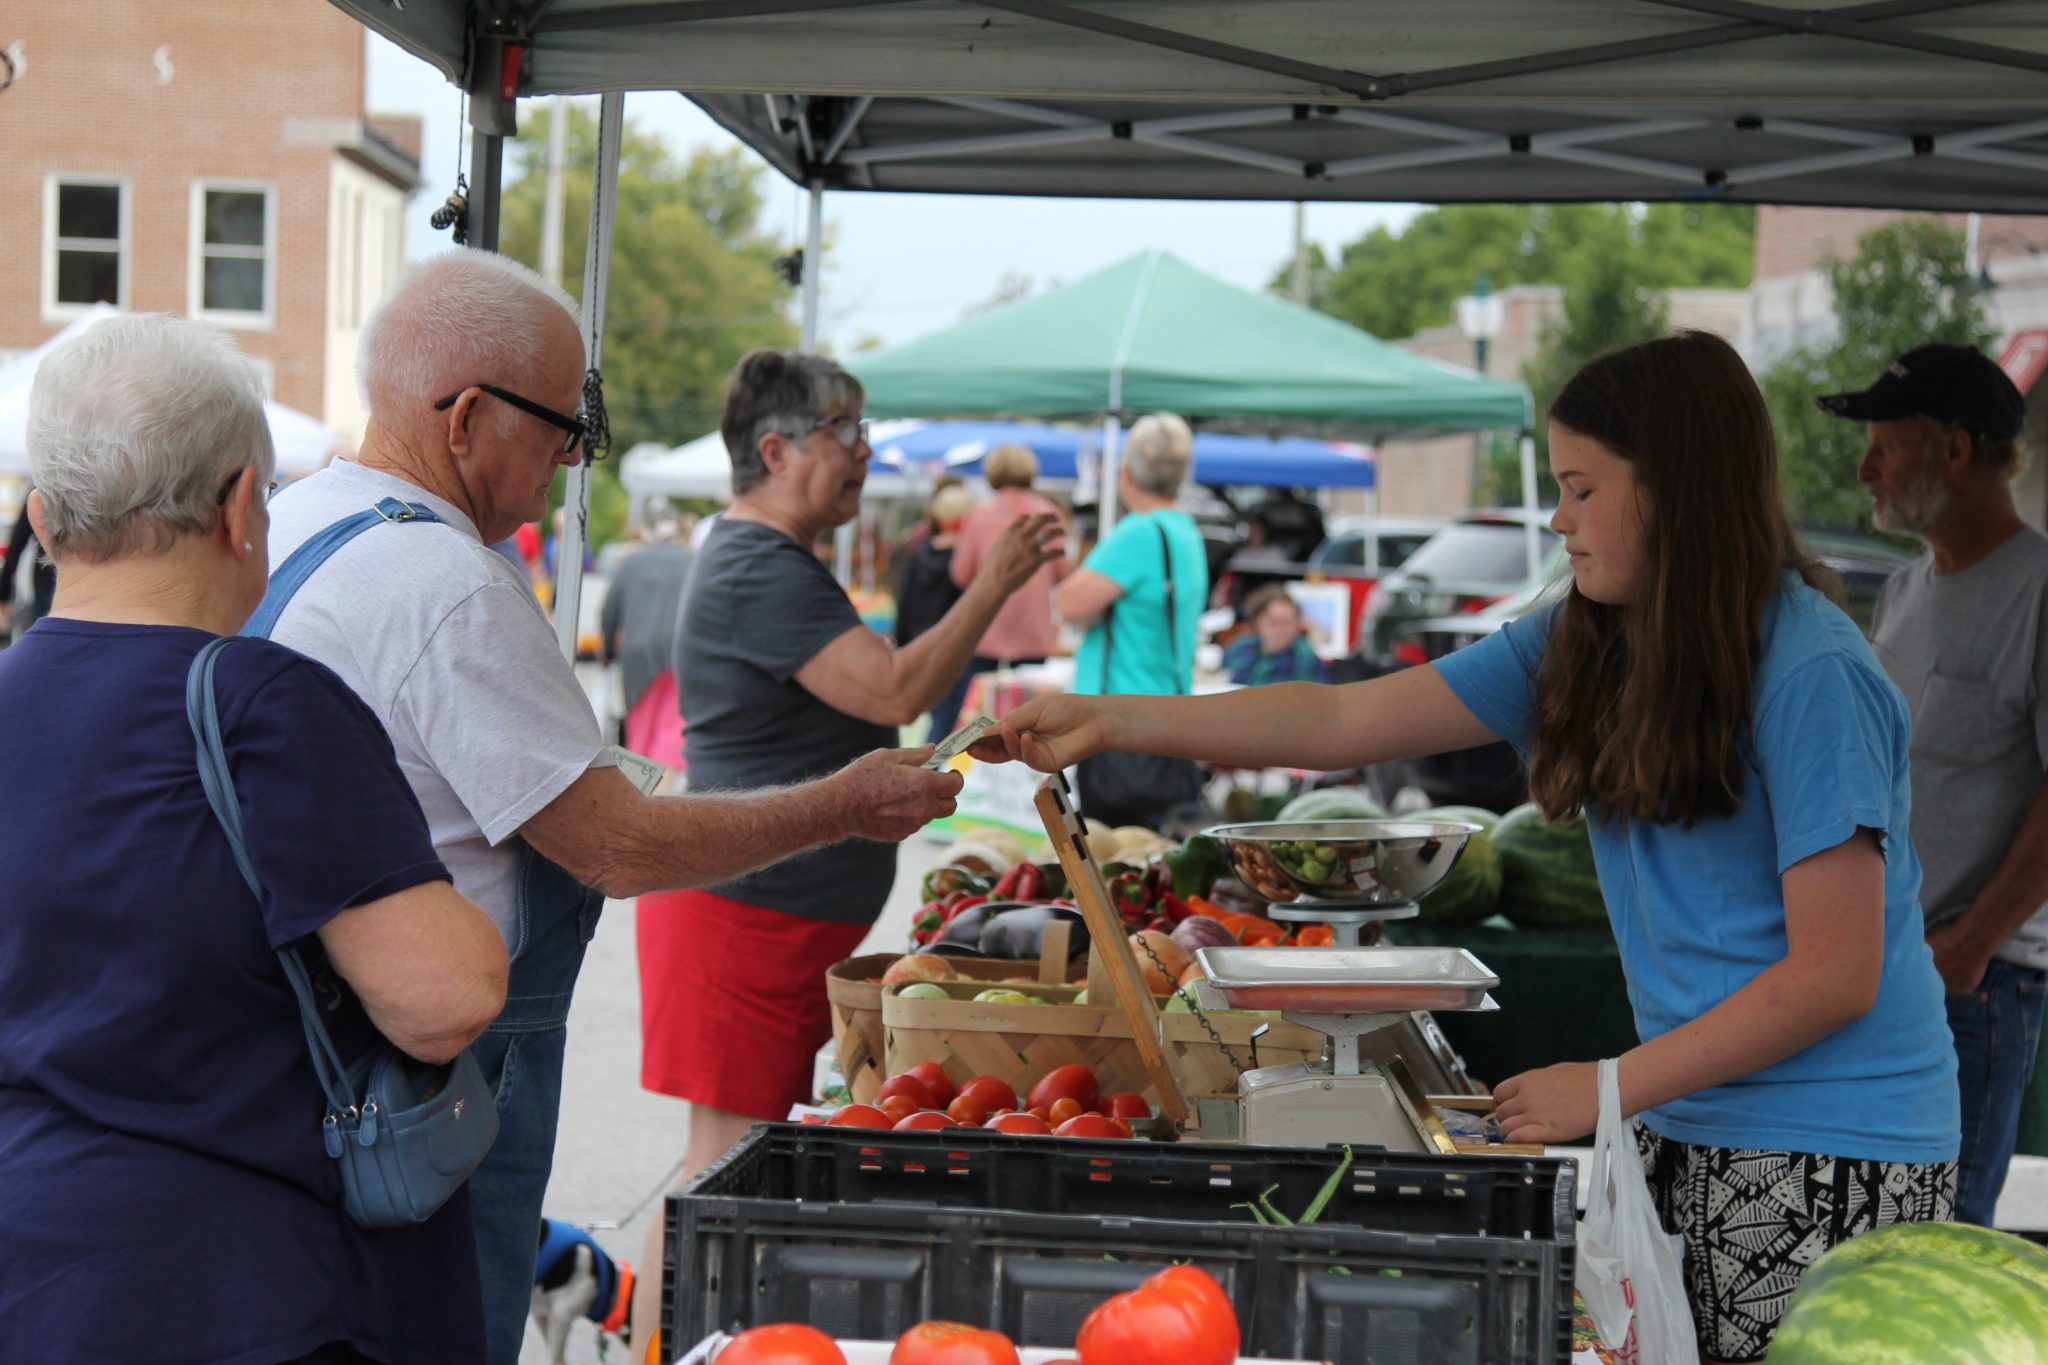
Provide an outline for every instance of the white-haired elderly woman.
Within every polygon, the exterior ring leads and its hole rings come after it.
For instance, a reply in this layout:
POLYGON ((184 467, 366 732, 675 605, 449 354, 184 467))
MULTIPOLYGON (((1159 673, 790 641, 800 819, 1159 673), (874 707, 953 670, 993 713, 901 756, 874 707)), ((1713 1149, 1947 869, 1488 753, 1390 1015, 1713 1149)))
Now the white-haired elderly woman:
MULTIPOLYGON (((763 349, 741 359, 731 381, 722 420, 736 495, 699 552, 684 599, 676 659, 693 789, 744 790, 799 782, 833 771, 860 754, 897 743, 897 731, 930 709, 961 674, 974 647, 1004 601, 1059 550, 1057 521, 1047 516, 1017 517, 976 577, 938 623, 901 648, 867 626, 811 546, 856 515, 870 458, 862 385, 831 360, 763 349)), ((782 1118, 812 1091, 812 1057, 831 1033, 823 971, 855 950, 882 909, 895 877, 895 846, 848 839, 711 888, 642 897, 637 921, 642 982, 643 1085, 692 1102, 685 1174, 709 1164, 757 1120, 782 1118)), ((657 1227, 648 1264, 660 1264, 657 1227)))
MULTIPOLYGON (((1191 691, 1199 618, 1208 597, 1207 557, 1198 526, 1175 505, 1192 463, 1193 436, 1186 422, 1172 413, 1146 415, 1133 426, 1123 447, 1117 493, 1124 515, 1056 591, 1053 608, 1064 621, 1087 630, 1077 655, 1074 691, 1082 695, 1127 694, 1179 694, 1191 691)), ((1079 772, 1081 803, 1090 815, 1113 825, 1142 824, 1157 827, 1172 806, 1195 795, 1191 769, 1163 770, 1139 792, 1110 780, 1102 765, 1079 772), (1156 789, 1170 779, 1175 790, 1156 789)))
POLYGON ((507 955, 491 922, 453 890, 382 727, 333 673, 282 646, 250 639, 223 653, 215 682, 224 743, 264 899, 252 896, 203 790, 184 702, 187 669, 205 643, 238 630, 266 592, 266 503, 274 462, 257 379, 222 331, 165 316, 134 316, 102 323, 45 358, 33 383, 27 441, 35 486, 27 511, 59 571, 53 610, 0 656, 0 765, 13 782, 0 842, 0 1239, 0 1341, 51 1359, 154 1361, 466 1361, 483 1359, 480 1291, 466 1194, 416 1228, 365 1232, 346 1217, 337 1166, 322 1150, 324 1100, 277 948, 298 944, 312 961, 330 1035, 350 1058, 383 1036, 425 1062, 448 1061, 485 1027, 503 1002, 507 955))

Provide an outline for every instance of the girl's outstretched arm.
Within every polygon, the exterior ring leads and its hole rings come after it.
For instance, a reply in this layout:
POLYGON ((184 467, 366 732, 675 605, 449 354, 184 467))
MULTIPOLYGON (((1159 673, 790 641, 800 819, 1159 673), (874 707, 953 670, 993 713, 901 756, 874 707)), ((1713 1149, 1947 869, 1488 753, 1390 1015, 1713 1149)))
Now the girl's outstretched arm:
MULTIPOLYGON (((1788 954, 1706 1014, 1622 1055, 1619 1075, 1624 1116, 1757 1072, 1805 1048, 1868 1012, 1875 1003, 1884 966, 1884 859, 1874 830, 1860 829, 1847 841, 1795 863, 1782 876, 1788 939, 1788 954)), ((1599 1117, 1595 1063, 1568 1063, 1528 1072, 1504 1082, 1494 1091, 1505 1141, 1562 1143, 1594 1132, 1599 1117)))
POLYGON ((1499 739, 1461 702, 1433 666, 1418 666, 1364 682, 1344 685, 1278 684, 1201 697, 1055 696, 1036 699, 1004 717, 1000 740, 992 736, 974 748, 977 758, 1022 760, 1040 771, 1054 772, 1097 752, 1110 749, 1185 757, 1232 767, 1289 767, 1326 772, 1479 745, 1499 739))

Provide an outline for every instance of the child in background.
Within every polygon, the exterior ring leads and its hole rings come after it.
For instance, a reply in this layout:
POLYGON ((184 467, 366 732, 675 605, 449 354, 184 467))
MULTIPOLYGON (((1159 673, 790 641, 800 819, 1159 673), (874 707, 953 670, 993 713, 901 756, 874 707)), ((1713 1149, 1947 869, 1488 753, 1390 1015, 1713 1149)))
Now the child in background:
POLYGON ((1231 643, 1224 653, 1223 669, 1233 683, 1251 685, 1285 682, 1326 682, 1329 671, 1303 633, 1301 611, 1282 585, 1273 584, 1259 589, 1247 599, 1243 617, 1254 629, 1231 643))

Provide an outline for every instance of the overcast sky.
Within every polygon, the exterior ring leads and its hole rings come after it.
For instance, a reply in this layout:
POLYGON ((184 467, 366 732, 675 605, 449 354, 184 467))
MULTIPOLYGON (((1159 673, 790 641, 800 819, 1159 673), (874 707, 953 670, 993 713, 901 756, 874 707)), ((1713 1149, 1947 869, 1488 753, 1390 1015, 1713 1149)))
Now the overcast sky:
MULTIPOLYGON (((1291 252, 1293 207, 1286 203, 1259 204, 827 193, 824 212, 833 243, 822 285, 819 332, 826 343, 845 351, 866 335, 897 344, 955 323, 966 308, 992 296, 1008 272, 1044 286, 1049 280, 1073 281, 1140 250, 1161 246, 1201 269, 1246 288, 1261 289, 1291 252)), ((424 117, 423 191, 414 198, 407 242, 415 258, 446 247, 448 235, 431 230, 426 218, 454 185, 457 153, 458 92, 427 65, 374 34, 369 36, 369 108, 376 112, 414 112, 424 117)), ((642 92, 627 97, 626 119, 665 138, 678 151, 700 144, 732 145, 735 140, 685 99, 670 92, 642 92)), ((1308 207, 1308 235, 1332 254, 1377 223, 1403 223, 1417 211, 1412 205, 1317 205, 1308 207)), ((804 194, 770 169, 766 218, 772 230, 793 243, 802 239, 804 194)))

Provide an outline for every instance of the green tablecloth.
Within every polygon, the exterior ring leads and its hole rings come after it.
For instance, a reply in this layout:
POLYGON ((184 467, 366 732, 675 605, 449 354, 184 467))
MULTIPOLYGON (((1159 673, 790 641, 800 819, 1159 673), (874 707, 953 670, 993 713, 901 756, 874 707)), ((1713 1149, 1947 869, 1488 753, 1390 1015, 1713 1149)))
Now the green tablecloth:
POLYGON ((1449 1041, 1464 1058, 1469 1075, 1490 1085, 1529 1069, 1567 1061, 1592 1061, 1620 1055, 1638 1042, 1614 938, 1608 929, 1580 930, 1519 928, 1498 917, 1472 928, 1445 929, 1403 920, 1385 925, 1387 941, 1404 946, 1446 946, 1466 949, 1502 980, 1492 993, 1501 1010, 1483 1014, 1440 1012, 1434 1016, 1449 1041))
MULTIPOLYGON (((1449 946, 1467 949, 1502 979, 1493 994, 1501 1011, 1489 1014, 1440 1013, 1435 1016, 1446 1037, 1465 1059, 1470 1075, 1491 1085, 1525 1070, 1564 1061, 1586 1061, 1619 1055, 1638 1042, 1613 937, 1607 930, 1518 929, 1497 916, 1476 927, 1461 929, 1430 928, 1409 920, 1386 925, 1387 941, 1408 946, 1449 946)), ((2048 1157, 2048 1065, 2038 1065, 2023 1102, 2016 1152, 2048 1157)))

